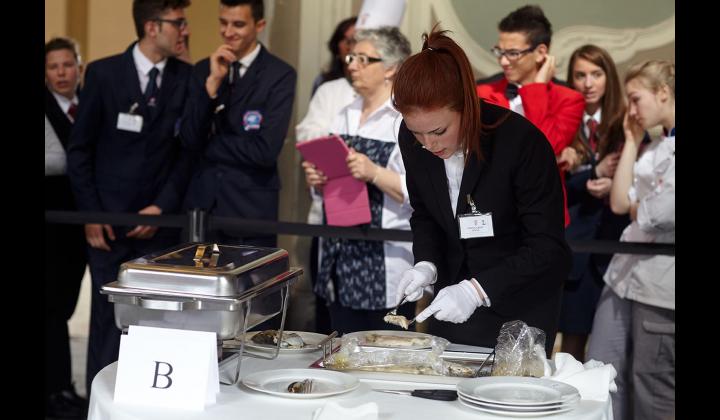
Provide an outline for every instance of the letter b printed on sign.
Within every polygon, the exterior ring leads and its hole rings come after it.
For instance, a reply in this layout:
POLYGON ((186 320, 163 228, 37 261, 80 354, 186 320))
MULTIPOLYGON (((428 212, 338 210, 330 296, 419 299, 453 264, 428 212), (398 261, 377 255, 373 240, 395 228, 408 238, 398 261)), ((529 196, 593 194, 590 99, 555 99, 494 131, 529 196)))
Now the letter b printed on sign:
POLYGON ((155 361, 155 368, 152 388, 158 388, 165 389, 169 388, 172 384, 172 380, 170 377, 171 372, 172 374, 173 369, 172 365, 168 363, 159 361, 155 361), (164 377, 166 382, 165 386, 158 386, 158 377, 160 376, 164 377), (160 373, 160 369, 161 365, 164 365, 166 372, 164 373, 160 373))

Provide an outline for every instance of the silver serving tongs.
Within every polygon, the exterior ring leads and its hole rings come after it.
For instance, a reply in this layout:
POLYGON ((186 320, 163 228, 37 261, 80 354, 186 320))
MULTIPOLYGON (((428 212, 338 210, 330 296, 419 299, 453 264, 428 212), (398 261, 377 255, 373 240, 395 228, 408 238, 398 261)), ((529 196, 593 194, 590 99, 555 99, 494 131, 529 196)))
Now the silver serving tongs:
POLYGON ((407 299, 407 296, 405 296, 401 301, 392 311, 388 312, 387 316, 388 315, 397 315, 397 311, 399 307, 400 306, 405 303, 406 303, 407 299))

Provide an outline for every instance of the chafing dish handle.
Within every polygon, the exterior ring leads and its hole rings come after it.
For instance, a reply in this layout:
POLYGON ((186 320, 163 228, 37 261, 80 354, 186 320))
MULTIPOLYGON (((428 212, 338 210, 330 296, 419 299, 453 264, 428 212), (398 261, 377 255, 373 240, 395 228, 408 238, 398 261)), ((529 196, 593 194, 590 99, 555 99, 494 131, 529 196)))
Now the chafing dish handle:
POLYGON ((157 300, 140 297, 137 297, 137 304, 144 308, 158 310, 180 311, 191 310, 199 310, 201 302, 193 300, 189 301, 157 300))

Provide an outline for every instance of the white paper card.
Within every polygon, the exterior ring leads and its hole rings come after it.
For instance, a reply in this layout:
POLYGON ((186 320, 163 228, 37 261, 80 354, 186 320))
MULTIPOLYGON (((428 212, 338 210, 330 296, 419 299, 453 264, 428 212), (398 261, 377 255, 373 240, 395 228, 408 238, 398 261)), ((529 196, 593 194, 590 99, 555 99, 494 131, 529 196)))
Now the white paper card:
POLYGON ((138 326, 130 326, 128 334, 121 337, 120 349, 114 396, 114 402, 136 405, 147 405, 179 409, 203 410, 206 405, 214 404, 219 388, 216 333, 138 326))
POLYGON ((119 113, 117 123, 117 129, 122 130, 140 133, 141 132, 143 123, 143 117, 140 115, 125 113, 119 113))
POLYGON ((460 233, 460 238, 465 239, 486 237, 490 237, 494 236, 492 220, 492 216, 491 213, 482 214, 476 213, 460 215, 458 218, 460 233))

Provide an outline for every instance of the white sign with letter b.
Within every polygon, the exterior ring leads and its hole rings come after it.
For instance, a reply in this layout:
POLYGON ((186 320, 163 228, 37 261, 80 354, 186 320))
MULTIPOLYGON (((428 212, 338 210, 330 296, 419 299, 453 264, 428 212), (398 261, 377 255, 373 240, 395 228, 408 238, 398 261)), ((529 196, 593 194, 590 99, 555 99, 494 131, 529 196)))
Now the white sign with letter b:
POLYGON ((214 403, 219 389, 216 333, 138 326, 129 326, 128 334, 121 337, 119 356, 114 397, 114 402, 138 405, 148 405, 179 409, 203 410, 205 406, 214 403))

